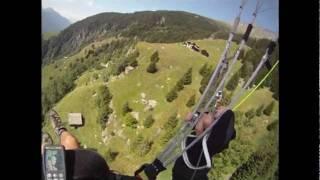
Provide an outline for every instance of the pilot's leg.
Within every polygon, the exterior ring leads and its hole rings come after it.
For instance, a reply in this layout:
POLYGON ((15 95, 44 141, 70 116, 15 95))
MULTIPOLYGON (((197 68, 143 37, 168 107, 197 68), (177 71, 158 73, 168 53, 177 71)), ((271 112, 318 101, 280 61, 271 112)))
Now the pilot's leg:
POLYGON ((65 131, 62 132, 60 136, 60 144, 64 146, 66 150, 74 149, 78 149, 80 147, 79 144, 78 140, 69 132, 65 130, 65 131))
POLYGON ((60 144, 64 146, 67 150, 80 148, 79 147, 79 144, 77 139, 69 132, 67 130, 63 125, 60 117, 58 113, 54 110, 50 110, 49 115, 50 120, 54 129, 56 134, 59 136, 60 140, 60 144))

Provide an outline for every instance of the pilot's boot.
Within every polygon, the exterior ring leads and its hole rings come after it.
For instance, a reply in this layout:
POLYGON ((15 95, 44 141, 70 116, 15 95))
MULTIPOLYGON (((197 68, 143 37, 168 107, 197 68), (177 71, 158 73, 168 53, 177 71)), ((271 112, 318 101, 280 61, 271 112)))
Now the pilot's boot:
POLYGON ((67 130, 62 124, 62 123, 61 119, 59 115, 56 111, 52 109, 51 111, 50 109, 49 116, 50 120, 53 128, 54 128, 55 132, 58 136, 60 136, 62 132, 67 130))

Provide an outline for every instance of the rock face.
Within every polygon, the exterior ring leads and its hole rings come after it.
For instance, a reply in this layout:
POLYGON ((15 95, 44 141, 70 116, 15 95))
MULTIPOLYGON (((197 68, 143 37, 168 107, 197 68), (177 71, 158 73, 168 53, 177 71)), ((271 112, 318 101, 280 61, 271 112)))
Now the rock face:
POLYGON ((108 140, 108 137, 104 137, 106 138, 103 138, 103 143, 107 144, 108 140))
POLYGON ((127 74, 135 68, 131 66, 128 66, 125 68, 125 72, 123 73, 127 74))
POLYGON ((155 108, 157 104, 157 101, 155 100, 149 100, 148 102, 148 106, 152 107, 150 108, 155 108))
POLYGON ((109 62, 105 64, 101 63, 99 64, 103 67, 108 68, 109 64, 109 62))
POLYGON ((144 105, 145 105, 144 110, 144 112, 154 109, 157 105, 157 101, 155 100, 149 99, 151 100, 146 99, 146 94, 142 92, 141 95, 140 93, 141 98, 140 102, 144 105))
POLYGON ((130 113, 136 120, 139 120, 139 112, 136 112, 134 111, 130 113))

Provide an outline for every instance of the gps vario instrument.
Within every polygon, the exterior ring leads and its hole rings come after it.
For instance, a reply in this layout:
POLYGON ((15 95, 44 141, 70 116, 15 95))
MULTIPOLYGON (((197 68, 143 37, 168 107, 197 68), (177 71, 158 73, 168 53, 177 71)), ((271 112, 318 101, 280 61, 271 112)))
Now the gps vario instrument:
POLYGON ((43 158, 43 171, 44 179, 47 180, 66 180, 66 176, 65 157, 65 153, 64 148, 63 146, 55 145, 45 145, 44 149, 43 158))

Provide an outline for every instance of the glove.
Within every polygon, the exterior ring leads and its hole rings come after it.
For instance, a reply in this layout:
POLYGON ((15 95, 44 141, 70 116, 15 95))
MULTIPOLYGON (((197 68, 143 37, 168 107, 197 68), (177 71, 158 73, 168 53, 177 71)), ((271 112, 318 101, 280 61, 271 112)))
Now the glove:
MULTIPOLYGON (((139 174, 143 171, 147 178, 147 180, 156 180, 157 175, 162 171, 166 170, 167 169, 163 166, 161 161, 157 159, 155 159, 153 163, 149 164, 143 164, 139 169, 135 171, 135 176, 139 178, 141 178, 141 176, 139 174)), ((145 180, 144 178, 143 180, 145 180)))

